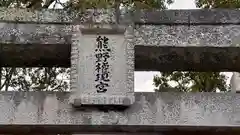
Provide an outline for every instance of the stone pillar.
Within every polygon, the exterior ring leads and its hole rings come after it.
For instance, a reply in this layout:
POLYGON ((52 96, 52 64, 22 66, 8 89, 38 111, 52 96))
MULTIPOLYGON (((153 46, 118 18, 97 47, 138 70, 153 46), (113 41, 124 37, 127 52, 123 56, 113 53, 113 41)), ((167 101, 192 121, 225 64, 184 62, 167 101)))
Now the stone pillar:
POLYGON ((72 92, 76 92, 78 89, 78 77, 79 71, 78 71, 79 55, 79 47, 81 43, 80 40, 81 42, 82 33, 81 35, 80 25, 73 25, 72 28, 72 36, 71 53, 71 64, 70 81, 70 89, 72 92))
MULTIPOLYGON (((134 92, 134 59, 133 28, 130 26, 126 27, 122 27, 118 26, 114 28, 110 25, 101 29, 88 28, 84 30, 77 32, 76 31, 72 38, 71 76, 71 91, 74 91, 70 99, 70 103, 76 106, 90 105, 119 106, 128 106, 134 103, 135 99, 134 92)), ((74 29, 79 29, 76 25, 74 29)))

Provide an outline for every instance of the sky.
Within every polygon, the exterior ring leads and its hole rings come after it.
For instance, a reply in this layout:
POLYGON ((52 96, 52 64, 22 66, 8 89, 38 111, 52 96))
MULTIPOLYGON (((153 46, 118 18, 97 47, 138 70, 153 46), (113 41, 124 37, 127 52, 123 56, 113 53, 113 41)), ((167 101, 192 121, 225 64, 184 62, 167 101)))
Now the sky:
MULTIPOLYGON (((136 92, 154 92, 154 88, 155 88, 153 84, 153 79, 154 75, 158 75, 161 73, 157 72, 135 72, 134 75, 134 87, 136 92)), ((195 0, 174 0, 174 3, 168 6, 168 9, 196 9, 195 0)), ((231 72, 223 72, 223 74, 224 74, 228 77, 227 82, 229 84, 232 74, 231 72)), ((61 2, 65 2, 67 0, 60 0, 61 2)), ((56 8, 58 8, 57 6, 56 8)))

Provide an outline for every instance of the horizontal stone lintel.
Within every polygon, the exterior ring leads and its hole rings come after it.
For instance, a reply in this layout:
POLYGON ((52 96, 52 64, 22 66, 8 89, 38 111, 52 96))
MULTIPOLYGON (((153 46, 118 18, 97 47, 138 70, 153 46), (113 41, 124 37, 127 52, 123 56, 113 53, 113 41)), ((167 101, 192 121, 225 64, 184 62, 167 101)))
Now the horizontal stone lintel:
POLYGON ((81 25, 80 27, 76 27, 71 25, 53 24, 22 24, 6 23, 0 22, 0 66, 9 67, 34 67, 38 66, 51 67, 70 67, 71 47, 72 39, 72 34, 73 34, 81 30, 75 29, 77 28, 81 29, 82 34, 97 34, 95 33, 104 34, 122 34, 125 32, 125 28, 121 26, 111 25, 101 25, 98 29, 97 26, 92 26, 89 28, 87 28, 91 26, 81 25))
POLYGON ((0 22, 0 66, 9 67, 39 67, 37 66, 52 67, 54 66, 59 67, 69 67, 70 63, 71 51, 71 39, 73 31, 71 25, 57 25, 35 24, 19 24, 0 22))
POLYGON ((0 42, 0 66, 5 67, 70 67, 71 48, 71 44, 49 44, 45 45, 39 44, 1 44, 0 42))
MULTIPOLYGON (((185 71, 239 71, 240 67, 239 47, 240 41, 240 28, 238 25, 220 26, 193 26, 189 27, 185 26, 147 26, 135 27, 135 71, 172 71, 176 70, 185 71)), ((72 26, 62 25, 24 24, 14 24, 0 23, 1 28, 0 35, 0 65, 8 67, 28 67, 45 66, 50 67, 55 66, 70 67, 71 33, 74 31, 72 26)), ((83 34, 92 34, 100 30, 102 34, 124 34, 124 27, 115 25, 111 27, 110 25, 105 25, 101 28, 88 28, 85 24, 75 28, 80 28, 83 34)))
POLYGON ((209 25, 209 24, 213 25, 236 24, 240 24, 240 14, 239 16, 240 10, 238 9, 192 9, 188 10, 183 9, 179 10, 164 10, 156 11, 146 10, 135 12, 134 17, 134 22, 140 24, 156 24, 154 25, 163 24, 178 24, 183 25, 181 24, 196 25, 209 25))
POLYGON ((181 125, 175 126, 171 125, 163 126, 150 126, 140 125, 142 126, 134 125, 17 125, 13 124, 15 125, 0 125, 0 132, 3 134, 18 134, 22 133, 29 134, 38 134, 36 135, 43 134, 64 134, 83 135, 87 134, 98 135, 123 135, 121 134, 128 135, 182 135, 193 135, 191 134, 198 135, 239 135, 240 131, 238 126, 234 127, 214 126, 206 126, 208 127, 202 126, 179 126, 181 125))
POLYGON ((47 23, 72 23, 76 24, 83 23, 105 23, 109 24, 116 23, 129 23, 158 24, 240 24, 240 11, 237 9, 205 9, 183 10, 167 10, 153 11, 145 10, 137 11, 133 13, 123 13, 117 16, 115 9, 111 9, 103 10, 104 9, 93 10, 91 9, 84 11, 84 14, 80 14, 80 11, 70 11, 59 9, 49 9, 37 10, 39 11, 28 9, 6 8, 0 8, 1 15, 0 16, 0 21, 13 21, 24 22, 47 23), (119 20, 116 19, 119 18, 119 20))
MULTIPOLYGON (((209 25, 189 26, 164 26, 144 25, 139 27, 135 27, 134 31, 135 41, 135 45, 161 46, 195 46, 202 47, 200 46, 221 47, 227 47, 229 46, 236 47, 240 46, 240 25, 216 26, 209 25)), ((71 25, 35 24, 25 24, 3 23, 0 22, 0 43, 23 44, 71 44, 71 39, 72 35, 78 31, 84 34, 124 34, 127 26, 119 25, 81 25, 75 26, 71 25)))
MULTIPOLYGON (((195 130, 197 129, 202 130, 212 128, 216 130, 239 129, 240 125, 240 109, 239 105, 240 99, 240 95, 232 93, 175 93, 171 92, 143 93, 135 93, 135 103, 125 110, 118 110, 104 111, 94 108, 74 109, 69 102, 69 98, 72 93, 66 92, 0 92, 0 127, 7 127, 11 124, 16 127, 24 127, 27 129, 32 130, 41 129, 38 127, 45 126, 49 131, 51 126, 60 128, 67 127, 69 131, 82 132, 94 132, 92 131, 107 132, 119 131, 124 132, 148 132, 161 131, 175 129, 195 130), (25 125, 31 125, 27 128, 25 125)), ((17 129, 23 132, 24 128, 20 129, 17 129)), ((68 130, 57 130, 63 132, 68 130)), ((4 128, 0 128, 1 132, 4 128)))
MULTIPOLYGON (((239 71, 240 67, 240 47, 178 47, 168 46, 164 47, 148 46, 135 46, 135 71, 239 71)), ((54 45, 50 44, 46 45, 34 44, 22 44, 18 45, 14 44, 0 44, 1 49, 0 58, 0 65, 6 67, 34 67, 38 66, 51 67, 57 66, 58 67, 70 67, 71 45, 69 44, 56 44, 54 45)))
MULTIPOLYGON (((240 46, 240 25, 216 26, 209 25, 189 26, 166 26, 143 25, 138 27, 137 25, 134 29, 135 45, 161 46, 196 46, 200 47, 202 46, 223 47, 227 47, 229 46, 236 47, 240 46)), ((0 22, 0 43, 23 44, 71 44, 71 39, 72 35, 78 31, 84 34, 124 34, 127 27, 123 25, 81 25, 75 26, 71 25, 43 24, 25 24, 3 23, 0 22)))
POLYGON ((55 24, 24 24, 0 22, 0 43, 22 44, 71 44, 71 40, 72 34, 73 34, 79 31, 83 34, 124 34, 126 28, 124 26, 116 25, 81 25, 75 26, 71 25, 55 24))
POLYGON ((26 24, 10 23, 0 22, 0 43, 22 44, 71 44, 71 37, 73 33, 73 26, 71 25, 61 25, 53 24, 55 25, 47 24, 26 24))
POLYGON ((143 26, 136 27, 134 30, 135 40, 135 44, 138 45, 159 46, 169 46, 186 47, 190 46, 203 47, 229 47, 239 47, 240 45, 240 25, 229 25, 219 26, 207 25, 189 26, 179 25, 175 26, 157 25, 141 25, 143 26))
POLYGON ((213 72, 230 71, 228 72, 235 71, 240 71, 240 47, 181 47, 167 46, 163 47, 151 46, 142 46, 138 45, 140 46, 135 46, 135 71, 163 71, 161 72, 168 71, 185 71, 208 72, 213 72))

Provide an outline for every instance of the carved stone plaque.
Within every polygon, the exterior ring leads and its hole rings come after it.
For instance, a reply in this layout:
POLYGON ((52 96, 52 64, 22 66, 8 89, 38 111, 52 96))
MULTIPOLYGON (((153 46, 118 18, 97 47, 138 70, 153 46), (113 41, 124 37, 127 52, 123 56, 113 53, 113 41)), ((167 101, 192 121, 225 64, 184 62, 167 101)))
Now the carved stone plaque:
MULTIPOLYGON (((72 66, 76 62, 76 72, 77 76, 72 73, 71 75, 76 77, 74 81, 70 83, 74 86, 70 88, 75 91, 73 99, 73 103, 78 106, 81 105, 121 105, 128 106, 134 102, 134 75, 134 50, 132 40, 129 35, 123 33, 121 34, 82 34, 78 46, 78 61, 72 59, 72 66)), ((74 77, 71 78, 74 79, 74 77)))

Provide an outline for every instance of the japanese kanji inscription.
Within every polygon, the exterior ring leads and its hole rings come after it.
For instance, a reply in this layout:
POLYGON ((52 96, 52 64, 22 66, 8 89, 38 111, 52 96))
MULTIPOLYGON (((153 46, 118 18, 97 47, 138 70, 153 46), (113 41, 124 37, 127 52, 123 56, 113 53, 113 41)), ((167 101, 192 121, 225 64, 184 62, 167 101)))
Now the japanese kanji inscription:
POLYGON ((131 105, 134 101, 134 91, 133 84, 134 86, 133 76, 134 72, 133 59, 128 57, 134 50, 131 40, 124 33, 111 35, 112 34, 82 34, 80 40, 79 44, 77 45, 78 49, 77 74, 78 73, 76 89, 75 92, 80 93, 74 98, 75 104, 88 105, 131 105), (130 54, 129 51, 132 51, 130 54))

